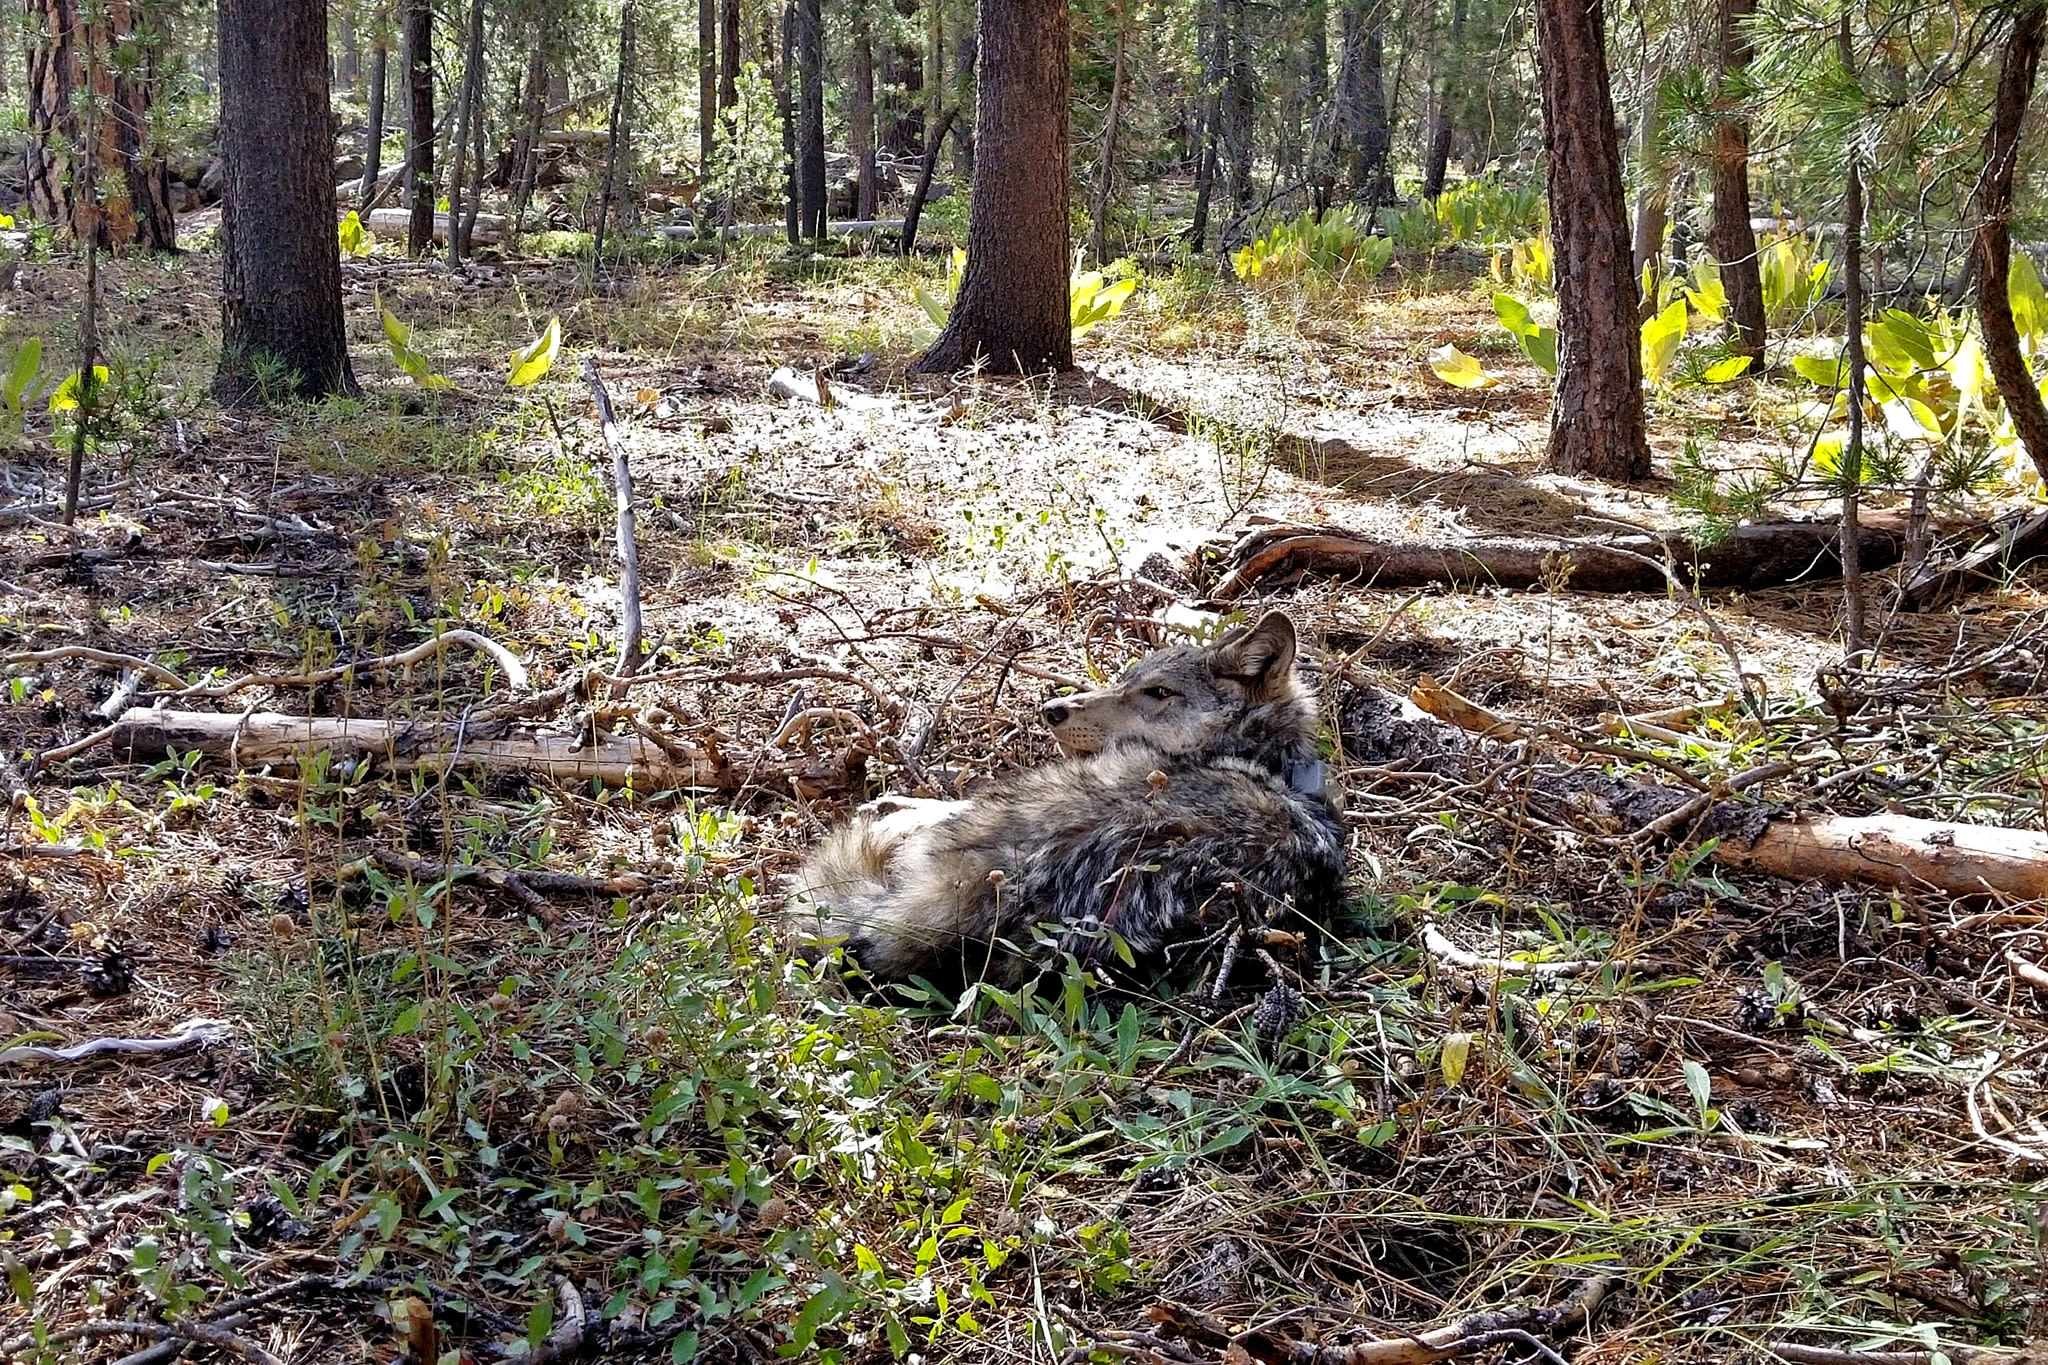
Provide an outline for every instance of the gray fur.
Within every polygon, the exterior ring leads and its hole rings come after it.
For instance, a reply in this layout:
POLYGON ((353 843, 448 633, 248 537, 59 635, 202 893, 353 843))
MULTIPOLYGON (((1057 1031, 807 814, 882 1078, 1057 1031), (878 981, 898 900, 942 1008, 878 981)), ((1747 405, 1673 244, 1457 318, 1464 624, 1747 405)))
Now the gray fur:
POLYGON ((1294 912, 1318 924, 1342 906, 1344 846, 1336 815, 1320 790, 1291 786, 1287 774, 1317 763, 1315 696, 1296 673, 1293 624, 1277 611, 1209 646, 1169 647, 1140 659, 1111 687, 1049 702, 1043 709, 1066 759, 1020 775, 968 802, 884 800, 825 838, 794 881, 790 916, 799 933, 813 946, 841 945, 872 977, 885 980, 926 977, 1015 985, 1029 979, 1053 951, 1103 961, 1113 931, 1143 960, 1248 913, 1262 923, 1294 912))

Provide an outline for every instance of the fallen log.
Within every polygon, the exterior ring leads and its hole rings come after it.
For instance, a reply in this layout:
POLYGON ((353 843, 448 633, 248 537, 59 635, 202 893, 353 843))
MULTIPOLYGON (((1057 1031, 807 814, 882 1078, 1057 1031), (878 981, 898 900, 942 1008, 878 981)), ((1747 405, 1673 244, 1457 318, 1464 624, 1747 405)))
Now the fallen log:
MULTIPOLYGON (((1930 888, 1954 896, 1998 895, 2021 900, 2048 899, 2048 834, 2030 830, 1933 820, 1897 814, 1847 816, 1813 813, 1770 814, 1741 802, 1716 801, 1710 792, 1688 793, 1645 783, 1627 783, 1627 798, 1595 792, 1603 812, 1646 834, 1662 833, 1691 816, 1702 816, 1718 838, 1711 856, 1716 863, 1797 881, 1854 882, 1897 889, 1930 888)), ((1409 719, 1407 725, 1433 724, 1453 734, 1430 737, 1438 753, 1457 753, 1464 731, 1484 740, 1518 741, 1542 734, 1543 727, 1523 726, 1463 698, 1424 675, 1409 700, 1434 721, 1409 719)), ((1611 755, 1612 746, 1566 739, 1564 743, 1611 755)))
POLYGON ((1982 543, 1952 562, 1924 565, 1909 576, 1901 588, 1901 597, 1915 609, 1926 609, 1966 589, 1972 583, 1989 579, 2001 570, 2011 570, 2048 551, 2048 510, 2040 510, 1994 521, 1982 543))
POLYGON ((131 711, 102 732, 118 758, 133 762, 152 762, 172 752, 197 752, 240 769, 267 767, 295 770, 318 755, 378 765, 392 772, 461 770, 542 773, 562 783, 593 782, 647 793, 675 789, 736 791, 745 788, 770 788, 816 798, 855 785, 870 751, 857 740, 841 751, 814 755, 724 755, 643 729, 630 736, 607 735, 590 744, 575 734, 513 733, 508 727, 471 725, 466 729, 454 722, 308 717, 271 713, 230 714, 146 709, 131 711))
MULTIPOLYGON (((1285 525, 1260 527, 1247 535, 1230 551, 1227 570, 1211 595, 1226 602, 1310 574, 1360 581, 1382 588, 1489 585, 1517 589, 1553 586, 1586 592, 1665 592, 1668 583, 1662 566, 1669 562, 1683 582, 1704 589, 1750 590, 1840 577, 1839 530, 1835 521, 1782 521, 1742 526, 1720 542, 1701 543, 1680 532, 1614 534, 1576 539, 1560 537, 1478 537, 1443 543, 1382 540, 1340 528, 1285 525)), ((1858 538, 1863 569, 1876 570, 1897 563, 1904 553, 1904 534, 1886 525, 1863 525, 1858 538)))
MULTIPOLYGON (((374 235, 389 238, 403 238, 409 230, 410 209, 372 209, 362 220, 374 235)), ((478 245, 498 244, 504 240, 507 224, 503 216, 486 214, 478 217, 471 238, 478 245)), ((435 213, 433 230, 434 241, 445 242, 448 230, 448 213, 435 213)))

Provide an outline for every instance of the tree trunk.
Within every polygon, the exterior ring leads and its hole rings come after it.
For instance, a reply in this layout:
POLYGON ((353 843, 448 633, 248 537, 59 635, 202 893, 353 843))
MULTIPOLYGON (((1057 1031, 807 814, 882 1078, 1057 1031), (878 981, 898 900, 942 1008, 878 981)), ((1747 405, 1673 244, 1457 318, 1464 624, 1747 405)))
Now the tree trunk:
POLYGON ((523 101, 513 151, 511 174, 510 230, 515 237, 523 230, 523 219, 537 181, 541 127, 544 115, 549 74, 548 51, 550 34, 548 17, 538 21, 523 88, 523 101))
POLYGON ((1255 191, 1256 160, 1255 131, 1257 84, 1251 67, 1249 0, 1220 0, 1221 18, 1218 34, 1224 80, 1220 109, 1222 145, 1229 202, 1240 214, 1250 207, 1255 191))
POLYGON ((739 0, 723 0, 721 9, 720 60, 718 106, 721 112, 735 107, 738 102, 737 80, 741 67, 741 14, 739 0))
POLYGON ((1220 154, 1219 148, 1225 45, 1220 10, 1222 0, 1199 0, 1196 6, 1197 46, 1204 99, 1194 151, 1196 163, 1196 196, 1190 232, 1191 248, 1198 254, 1204 250, 1209 213, 1220 154))
POLYGON ((1424 167, 1423 196, 1432 203, 1442 195, 1446 180, 1453 130, 1451 89, 1460 53, 1467 0, 1454 0, 1447 44, 1433 58, 1434 105, 1424 167))
POLYGON ((1091 215, 1091 251, 1098 266, 1108 263, 1108 221, 1111 209, 1119 127, 1126 86, 1127 35, 1123 11, 1119 9, 1116 14, 1115 50, 1112 84, 1102 137, 1091 215))
POLYGON ((329 84, 327 0, 218 0, 221 144, 224 165, 222 347, 214 388, 222 401, 239 404, 262 398, 267 387, 288 387, 304 399, 357 391, 346 346, 334 209, 333 130, 329 84))
POLYGON ((699 118, 699 142, 700 156, 698 174, 700 184, 708 178, 715 149, 718 103, 718 66, 717 57, 718 19, 717 0, 697 0, 698 36, 699 118))
POLYGON ((1069 21, 1067 0, 984 0, 980 16, 976 159, 970 203, 967 262, 959 298, 940 337, 913 368, 922 373, 951 373, 981 360, 998 373, 1036 373, 1072 368, 1068 277, 1069 183, 1069 21))
POLYGON ((900 240, 900 255, 909 256, 914 252, 919 221, 936 169, 938 157, 947 132, 957 118, 958 109, 948 109, 941 117, 926 148, 918 180, 907 205, 900 240))
MULTIPOLYGON (((1848 414, 1846 443, 1840 462, 1841 528, 1841 554, 1843 566, 1845 655, 1853 663, 1860 662, 1865 652, 1865 620, 1859 549, 1860 490, 1863 459, 1863 411, 1866 394, 1863 324, 1861 233, 1865 209, 1860 164, 1860 125, 1852 125, 1847 153, 1843 238, 1848 414)), ((1844 71, 1855 79, 1849 13, 1844 9, 1839 20, 1839 52, 1844 71)))
POLYGON ((367 127, 365 135, 364 172, 359 193, 359 206, 368 207, 381 173, 381 157, 388 72, 388 45, 380 35, 374 49, 371 66, 367 127))
POLYGON ((435 212, 432 35, 433 13, 432 0, 404 0, 402 50, 404 57, 408 95, 407 136, 407 180, 411 214, 408 231, 408 254, 417 258, 432 250, 435 212))
POLYGON ((1727 87, 1748 64, 1752 51, 1741 21, 1754 12, 1754 0, 1720 0, 1719 60, 1721 88, 1711 170, 1713 199, 1707 245, 1719 268, 1719 276, 1727 299, 1730 353, 1751 356, 1753 372, 1763 366, 1767 332, 1757 245, 1750 217, 1750 196, 1747 172, 1749 131, 1747 120, 1739 115, 1727 87))
POLYGON ((1985 138, 1985 167, 1979 182, 1975 255, 1978 268, 1977 305, 1987 361, 2019 439, 2044 479, 2048 479, 2048 411, 2022 351, 2007 291, 2011 249, 2010 228, 2020 138, 2048 30, 2048 5, 2035 3, 2017 13, 2003 52, 1991 122, 1985 138))
POLYGON ((828 213, 825 164, 823 90, 823 24, 821 0, 797 0, 800 80, 800 114, 798 126, 801 202, 800 234, 820 241, 825 238, 828 213))
POLYGON ((167 166, 149 142, 151 111, 166 37, 151 8, 138 0, 26 0, 31 40, 28 48, 26 194, 31 213, 41 220, 63 224, 75 238, 96 230, 99 244, 112 249, 133 245, 173 253, 177 248, 167 166), (101 203, 97 215, 76 190, 87 179, 74 160, 84 140, 81 114, 87 83, 107 116, 95 121, 92 154, 101 203))
POLYGON ((849 138, 857 166, 856 219, 872 222, 878 215, 879 193, 874 124, 874 70, 871 26, 867 0, 854 0, 852 19, 852 71, 849 95, 849 138))
POLYGON ((1642 75, 1643 93, 1637 132, 1637 163, 1638 185, 1634 224, 1632 272, 1636 280, 1647 282, 1640 301, 1639 318, 1646 321, 1656 308, 1656 283, 1662 274, 1662 247, 1668 223, 1670 168, 1663 149, 1662 113, 1659 98, 1660 77, 1653 62, 1646 62, 1642 75))
POLYGON ((1536 0, 1537 44, 1558 303, 1558 379, 1553 400, 1549 464, 1560 471, 1620 481, 1645 478, 1652 468, 1645 433, 1635 284, 1630 271, 1631 243, 1604 46, 1604 23, 1600 0, 1536 0))
POLYGON ((593 269, 602 265, 604 243, 614 197, 624 193, 622 167, 627 163, 630 128, 628 99, 636 44, 633 2, 628 0, 621 12, 617 68, 607 143, 607 153, 593 235, 593 269))
POLYGON ((799 19, 798 10, 799 0, 781 0, 781 47, 776 71, 775 88, 785 165, 786 196, 785 225, 787 241, 794 246, 801 238, 803 221, 798 150, 796 99, 794 88, 799 19))
POLYGON ((479 90, 482 77, 484 8, 486 0, 473 0, 467 29, 464 75, 459 91, 454 139, 454 157, 449 184, 448 262, 451 269, 459 268, 463 260, 463 246, 460 228, 472 129, 478 112, 479 90))
POLYGON ((943 111, 943 95, 945 83, 943 60, 944 33, 943 29, 942 0, 925 0, 927 23, 927 38, 924 56, 923 89, 925 104, 925 128, 935 128, 943 111))
POLYGON ((1392 191, 1388 160, 1391 148, 1391 131, 1383 79, 1385 10, 1383 0, 1352 0, 1342 12, 1343 46, 1338 86, 1338 106, 1350 153, 1347 189, 1352 201, 1369 207, 1388 201, 1392 191))
POLYGON ((954 53, 953 106, 963 112, 963 118, 954 141, 954 172, 963 180, 971 180, 974 157, 973 121, 975 73, 978 50, 978 33, 973 8, 970 4, 966 21, 953 46, 954 53))

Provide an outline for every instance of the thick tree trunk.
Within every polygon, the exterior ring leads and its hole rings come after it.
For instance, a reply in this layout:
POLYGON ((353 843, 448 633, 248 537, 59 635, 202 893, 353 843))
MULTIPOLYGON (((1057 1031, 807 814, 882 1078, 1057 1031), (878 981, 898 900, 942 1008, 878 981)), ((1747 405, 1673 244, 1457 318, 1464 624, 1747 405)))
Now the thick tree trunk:
POLYGON ((1604 46, 1604 24, 1600 0, 1536 0, 1537 40, 1558 304, 1558 380, 1553 400, 1549 463, 1560 471, 1620 481, 1645 478, 1652 468, 1645 435, 1636 287, 1631 272, 1631 243, 1604 46))
POLYGON ((1343 52, 1338 84, 1338 107, 1350 154, 1346 187, 1353 202, 1369 207, 1386 202, 1393 196, 1389 164, 1392 137, 1383 78, 1385 9, 1383 0, 1352 0, 1342 12, 1343 52))
POLYGON ((450 217, 451 229, 448 235, 448 262, 451 268, 459 268, 464 258, 464 249, 460 227, 470 152, 471 130, 478 116, 483 57, 484 0, 473 0, 466 32, 464 76, 459 90, 454 138, 454 157, 449 183, 450 217))
POLYGON ((408 231, 408 254, 414 257, 426 255, 433 246, 435 207, 432 36, 433 11, 432 0, 404 0, 402 50, 406 69, 407 109, 407 187, 411 212, 408 231))
POLYGON ((1067 0, 984 0, 980 17, 977 147, 969 220, 967 264, 959 298, 940 337, 913 368, 923 373, 951 373, 979 361, 1000 373, 1036 373, 1072 368, 1068 279, 1069 183, 1069 24, 1067 0))
POLYGON ((798 151, 797 117, 795 88, 798 41, 798 0, 783 0, 781 7, 781 47, 775 73, 775 92, 785 165, 785 229, 788 242, 794 246, 801 238, 803 221, 798 151))
POLYGON ((1091 213, 1091 253, 1099 266, 1108 262, 1108 222, 1111 210, 1120 120, 1126 92, 1127 31, 1123 12, 1120 8, 1115 15, 1115 50, 1111 92, 1105 118, 1091 213))
POLYGON ((1716 120, 1711 171, 1713 199, 1707 245, 1716 262, 1727 301, 1730 353, 1751 356, 1753 369, 1762 367, 1767 336, 1757 244, 1751 222, 1748 177, 1748 121, 1735 112, 1728 87, 1750 61, 1751 47, 1741 22, 1754 11, 1754 0, 1721 0, 1719 43, 1722 117, 1716 120))
POLYGON ((2048 480, 2048 411, 2023 354, 2007 291, 2011 249, 2010 228, 2020 138, 2048 30, 2048 5, 2036 3, 2016 14, 2003 54, 1990 127, 1985 138, 1985 166, 1979 182, 1975 254, 1978 270, 1977 305, 1988 365, 2021 442, 2044 478, 2048 480))
POLYGON ((1446 180, 1453 130, 1451 90, 1461 48, 1467 0, 1454 0, 1447 42, 1432 57, 1434 94, 1432 116, 1424 164, 1423 196, 1433 203, 1442 194, 1446 180))
POLYGON ((75 238, 96 230, 99 244, 114 249, 134 245, 166 253, 177 250, 168 168, 149 138, 151 111, 166 36, 147 5, 135 0, 28 0, 26 194, 30 212, 40 220, 64 225, 75 238), (93 157, 100 202, 97 216, 76 189, 87 179, 73 160, 85 142, 80 111, 89 73, 90 89, 108 115, 95 121, 93 157))
POLYGON ((718 68, 717 57, 718 21, 717 0, 697 0, 698 21, 699 141, 700 156, 698 173, 700 183, 708 177, 715 150, 718 106, 718 68))
POLYGON ((849 96, 849 138, 857 166, 856 219, 872 222, 878 215, 879 192, 875 145, 874 106, 875 89, 871 24, 867 0, 854 0, 852 20, 851 78, 849 96))
POLYGON ((798 30, 798 56, 800 72, 799 173, 801 196, 800 234, 820 241, 825 237, 827 217, 823 93, 823 24, 821 0, 797 0, 798 30))
POLYGON ((381 173, 381 158, 388 73, 388 45, 380 36, 373 53, 371 68, 367 126, 364 150, 364 172, 358 199, 359 206, 368 207, 381 173))
POLYGON ((222 225, 223 257, 222 350, 214 388, 224 403, 247 403, 274 386, 311 398, 357 391, 346 346, 334 208, 332 115, 329 103, 327 0, 219 0, 217 16, 221 81, 221 148, 226 177, 222 225))

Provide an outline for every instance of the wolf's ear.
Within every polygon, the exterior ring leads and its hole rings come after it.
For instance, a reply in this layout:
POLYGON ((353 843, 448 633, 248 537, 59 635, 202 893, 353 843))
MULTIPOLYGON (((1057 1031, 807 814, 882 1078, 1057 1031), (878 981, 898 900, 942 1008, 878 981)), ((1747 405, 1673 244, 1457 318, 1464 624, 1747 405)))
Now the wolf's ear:
POLYGON ((1242 680, 1257 696, 1264 698, 1279 694, 1293 666, 1297 645, 1295 630, 1290 619, 1281 611, 1270 611, 1256 625, 1227 639, 1219 645, 1215 667, 1217 674, 1242 680))

